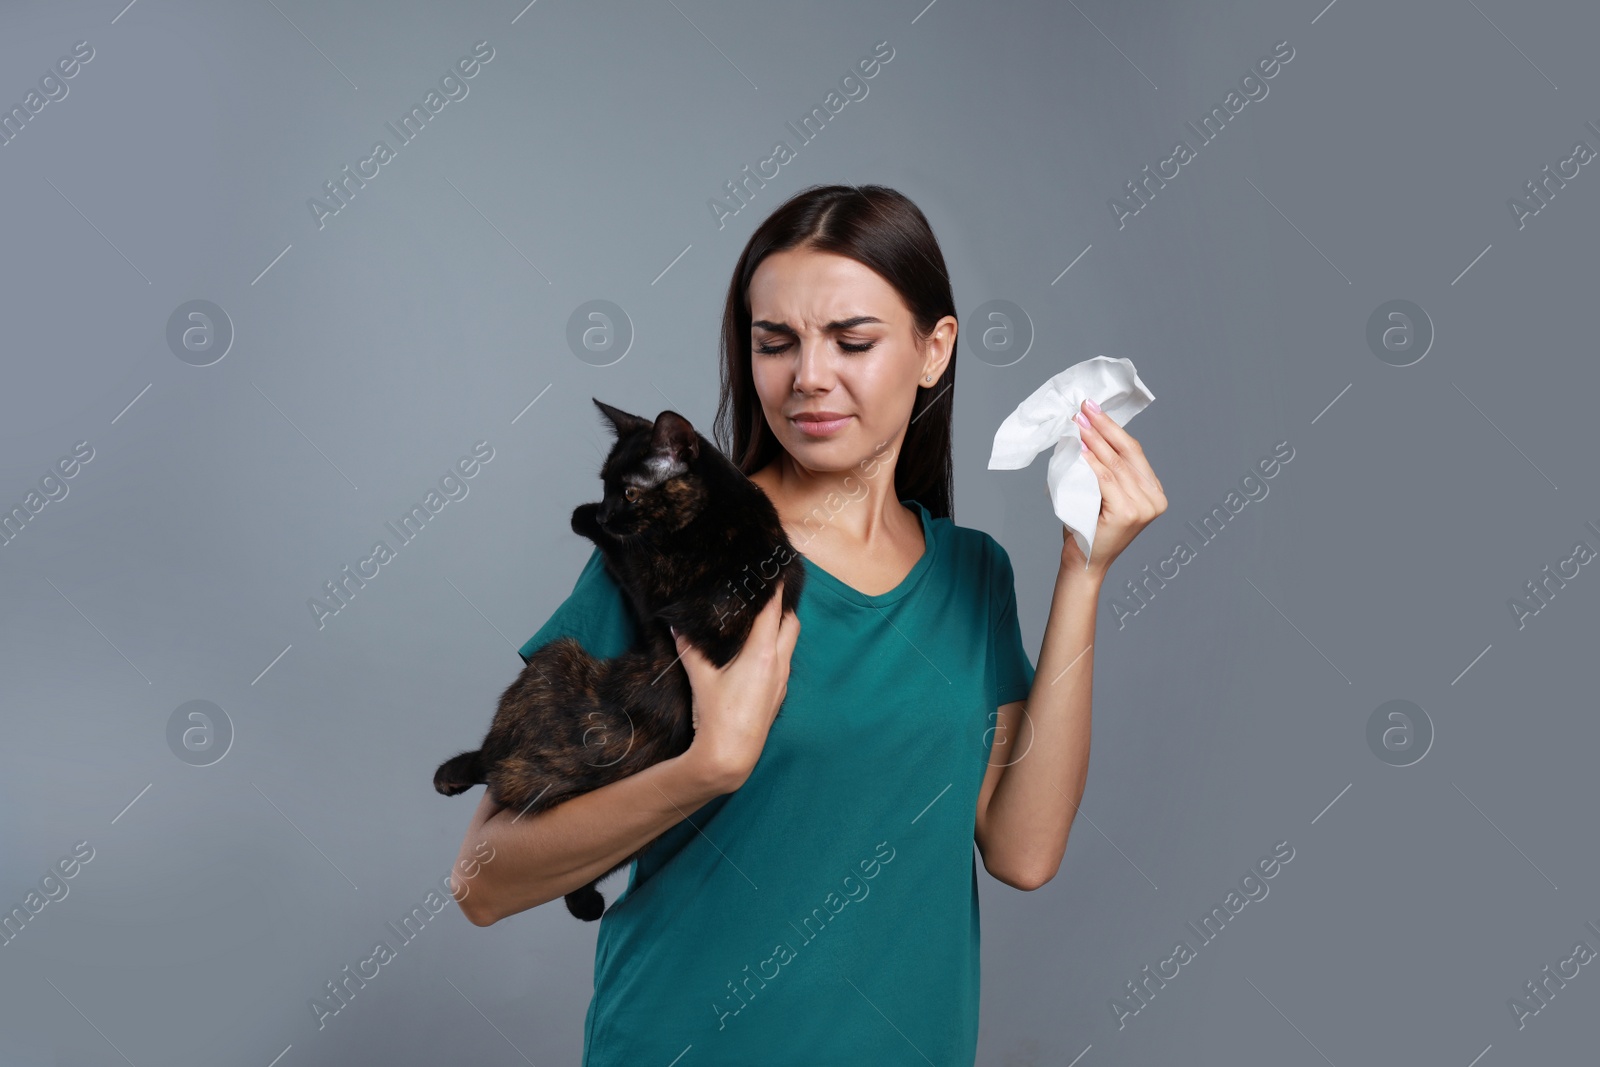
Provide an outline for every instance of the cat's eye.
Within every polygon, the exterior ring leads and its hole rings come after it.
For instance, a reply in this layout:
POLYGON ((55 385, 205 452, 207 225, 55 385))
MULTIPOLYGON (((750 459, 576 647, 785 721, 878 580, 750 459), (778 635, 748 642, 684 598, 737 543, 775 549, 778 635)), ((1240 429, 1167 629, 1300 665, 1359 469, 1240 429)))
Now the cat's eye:
POLYGON ((631 503, 637 502, 641 495, 640 490, 635 487, 629 486, 624 489, 623 495, 626 500, 631 503))

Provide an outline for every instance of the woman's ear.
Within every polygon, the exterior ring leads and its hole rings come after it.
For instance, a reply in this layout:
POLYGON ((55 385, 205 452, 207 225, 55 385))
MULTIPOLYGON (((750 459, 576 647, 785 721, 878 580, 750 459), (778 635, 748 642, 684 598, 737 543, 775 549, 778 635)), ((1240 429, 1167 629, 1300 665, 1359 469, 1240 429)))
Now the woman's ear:
POLYGON ((938 382, 947 367, 958 335, 959 325, 955 317, 947 315, 940 319, 929 336, 926 349, 926 356, 922 376, 922 383, 938 382))

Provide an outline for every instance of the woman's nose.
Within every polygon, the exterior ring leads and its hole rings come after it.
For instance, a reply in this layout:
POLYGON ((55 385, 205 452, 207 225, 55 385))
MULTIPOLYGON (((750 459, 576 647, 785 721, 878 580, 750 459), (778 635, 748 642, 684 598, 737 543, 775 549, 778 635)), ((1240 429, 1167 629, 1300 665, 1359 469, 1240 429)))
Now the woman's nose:
POLYGON ((800 354, 795 371, 795 380, 796 388, 802 391, 810 391, 828 385, 832 379, 831 357, 825 342, 817 340, 802 340, 798 344, 800 354))

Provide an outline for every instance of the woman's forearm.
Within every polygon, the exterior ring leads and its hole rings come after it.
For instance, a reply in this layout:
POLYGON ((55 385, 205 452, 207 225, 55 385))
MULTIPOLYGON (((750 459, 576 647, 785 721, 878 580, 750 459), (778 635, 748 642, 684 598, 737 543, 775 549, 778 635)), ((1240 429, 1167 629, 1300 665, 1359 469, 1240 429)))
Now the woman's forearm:
POLYGON ((1058 575, 1033 685, 1024 710, 1032 730, 1025 756, 1005 768, 988 804, 983 852, 986 864, 1014 873, 1012 884, 1037 889, 1057 873, 1086 783, 1091 737, 1091 706, 1095 618, 1103 577, 1070 565, 1064 560, 1058 575))
POLYGON ((725 777, 708 771, 701 760, 687 752, 529 816, 495 805, 485 791, 465 836, 456 866, 452 870, 452 891, 465 916, 477 926, 489 926, 500 919, 561 897, 609 872, 638 849, 712 799, 738 787, 725 777))

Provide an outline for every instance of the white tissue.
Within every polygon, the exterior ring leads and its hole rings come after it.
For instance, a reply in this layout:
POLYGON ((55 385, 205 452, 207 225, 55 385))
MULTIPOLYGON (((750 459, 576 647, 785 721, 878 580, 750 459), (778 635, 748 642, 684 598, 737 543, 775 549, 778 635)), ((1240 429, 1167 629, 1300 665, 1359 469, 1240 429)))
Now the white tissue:
POLYGON ((988 469, 1023 469, 1045 448, 1055 445, 1047 470, 1047 483, 1056 516, 1070 529, 1087 561, 1090 557, 1101 503, 1098 479, 1081 452, 1080 427, 1073 418, 1085 399, 1092 399, 1121 427, 1154 399, 1129 359, 1098 356, 1072 366, 1049 379, 1031 394, 1004 420, 995 435, 988 469))

